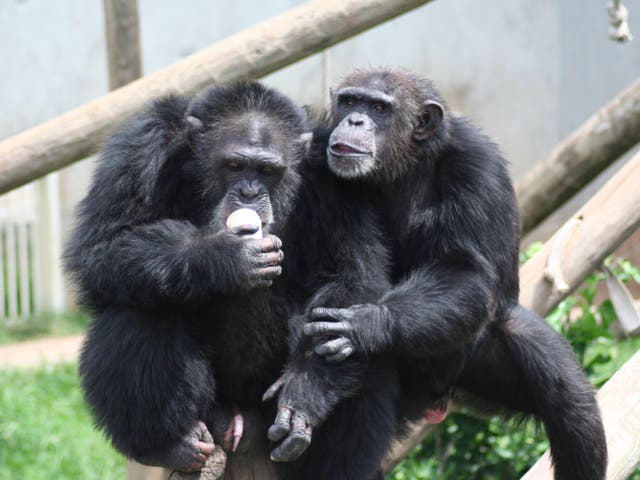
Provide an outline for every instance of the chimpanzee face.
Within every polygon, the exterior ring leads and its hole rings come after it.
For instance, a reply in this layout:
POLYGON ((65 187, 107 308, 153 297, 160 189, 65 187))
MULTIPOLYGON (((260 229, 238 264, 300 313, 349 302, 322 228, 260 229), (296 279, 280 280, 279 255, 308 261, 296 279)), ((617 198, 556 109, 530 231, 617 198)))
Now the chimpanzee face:
POLYGON ((430 96, 428 90, 417 89, 399 72, 389 71, 367 72, 356 71, 343 82, 339 88, 332 92, 332 113, 334 128, 330 137, 327 152, 328 164, 333 173, 342 178, 370 178, 387 181, 397 178, 413 161, 414 147, 431 141, 442 122, 445 108, 430 96))
POLYGON ((203 187, 204 193, 211 199, 208 203, 215 206, 210 223, 218 229, 223 229, 227 218, 234 211, 241 208, 247 208, 255 211, 261 219, 263 231, 267 232, 276 223, 282 224, 289 208, 291 191, 297 189, 297 168, 302 144, 309 138, 305 135, 292 135, 262 112, 250 112, 227 120, 223 126, 208 130, 206 124, 193 139, 194 149, 197 158, 198 170, 203 177, 199 182, 206 182, 203 187))

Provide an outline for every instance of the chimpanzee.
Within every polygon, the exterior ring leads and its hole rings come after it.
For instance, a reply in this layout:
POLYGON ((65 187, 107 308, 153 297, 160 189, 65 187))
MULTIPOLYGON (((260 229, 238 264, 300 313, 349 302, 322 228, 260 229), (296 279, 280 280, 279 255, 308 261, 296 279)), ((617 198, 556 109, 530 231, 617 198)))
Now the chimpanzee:
MULTIPOLYGON (((344 309, 316 308, 311 313, 313 321, 304 326, 304 333, 315 341, 315 353, 339 360, 354 352, 394 359, 399 377, 401 399, 397 410, 407 418, 423 415, 441 421, 453 390, 499 407, 504 411, 532 415, 543 422, 550 441, 556 479, 604 480, 607 458, 605 437, 593 389, 581 370, 569 345, 538 316, 518 304, 518 263, 519 223, 516 200, 503 158, 496 146, 466 119, 453 115, 429 80, 403 69, 377 68, 352 72, 331 94, 332 131, 327 148, 327 165, 337 177, 351 181, 355 188, 367 188, 383 219, 391 246, 393 287, 376 302, 359 304, 344 309)), ((279 401, 285 407, 289 399, 279 401)))
POLYGON ((310 150, 324 150, 329 132, 319 126, 313 140, 305 112, 282 95, 255 82, 208 89, 193 99, 177 95, 153 102, 145 112, 128 122, 103 148, 89 192, 79 207, 78 222, 65 251, 66 268, 79 288, 80 301, 94 316, 79 360, 84 394, 97 422, 120 452, 145 464, 160 465, 187 473, 203 469, 215 448, 214 441, 234 451, 242 434, 242 411, 263 407, 265 422, 276 414, 274 403, 262 405, 261 394, 277 378, 290 354, 292 366, 306 369, 307 389, 298 396, 310 412, 303 427, 294 414, 295 442, 285 442, 272 452, 274 460, 298 456, 309 441, 308 428, 319 426, 316 442, 296 463, 281 465, 278 478, 329 478, 322 472, 332 471, 332 478, 367 478, 376 468, 395 429, 387 414, 377 421, 378 410, 391 411, 395 406, 393 370, 373 366, 360 354, 331 365, 306 349, 301 320, 315 306, 342 307, 376 300, 388 287, 388 257, 375 214, 358 193, 321 166, 300 163, 310 150), (257 211, 266 235, 261 239, 242 238, 256 230, 252 225, 226 229, 224 220, 238 207, 257 211), (362 427, 356 431, 345 424, 344 417, 360 419, 362 427), (351 459, 361 449, 360 461, 351 459))

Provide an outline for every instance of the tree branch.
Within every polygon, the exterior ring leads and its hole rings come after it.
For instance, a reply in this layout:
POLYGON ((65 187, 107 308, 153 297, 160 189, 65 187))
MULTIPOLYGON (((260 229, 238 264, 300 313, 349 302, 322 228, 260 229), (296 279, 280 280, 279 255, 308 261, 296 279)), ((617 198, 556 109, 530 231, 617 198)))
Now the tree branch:
POLYGON ((261 77, 426 3, 432 0, 313 0, 274 18, 227 38, 160 71, 131 83, 101 98, 12 137, 0 143, 0 194, 8 191, 90 155, 101 141, 121 120, 139 110, 151 99, 171 93, 193 93, 211 85, 261 77))

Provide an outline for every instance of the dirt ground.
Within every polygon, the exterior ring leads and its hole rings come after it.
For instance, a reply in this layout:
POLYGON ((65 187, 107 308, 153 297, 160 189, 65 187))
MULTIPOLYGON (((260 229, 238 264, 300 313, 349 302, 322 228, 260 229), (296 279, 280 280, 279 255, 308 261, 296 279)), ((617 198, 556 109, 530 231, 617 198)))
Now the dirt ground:
POLYGON ((24 342, 0 346, 0 368, 15 367, 36 367, 46 364, 61 362, 72 362, 78 358, 83 336, 78 336, 55 338, 47 338, 24 342))

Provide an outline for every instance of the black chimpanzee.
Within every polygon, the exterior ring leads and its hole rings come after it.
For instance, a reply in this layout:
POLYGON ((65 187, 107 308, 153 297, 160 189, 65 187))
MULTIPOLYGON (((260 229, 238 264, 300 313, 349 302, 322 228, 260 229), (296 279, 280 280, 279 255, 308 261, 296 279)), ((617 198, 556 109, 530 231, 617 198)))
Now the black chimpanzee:
POLYGON ((381 68, 353 71, 332 93, 333 130, 327 146, 328 167, 339 178, 352 180, 354 188, 367 184, 372 200, 378 200, 388 236, 392 242, 392 280, 396 284, 377 301, 340 309, 316 308, 312 313, 313 321, 304 327, 304 333, 315 340, 317 354, 328 356, 358 352, 373 356, 383 354, 394 359, 399 377, 402 401, 397 409, 407 417, 416 417, 427 407, 427 415, 440 419, 450 394, 455 388, 508 411, 533 415, 544 423, 550 441, 556 479, 604 480, 607 460, 606 442, 593 388, 581 370, 569 345, 538 316, 518 304, 518 260, 519 228, 517 204, 505 163, 496 146, 466 119, 452 115, 430 81, 406 70, 381 68))
POLYGON ((296 442, 283 442, 272 454, 276 460, 298 456, 310 440, 308 428, 320 425, 314 444, 299 461, 283 466, 277 478, 330 478, 366 478, 375 469, 395 428, 387 414, 378 420, 378 412, 395 408, 392 370, 369 368, 368 360, 358 355, 332 365, 304 349, 301 318, 315 306, 342 307, 374 300, 389 288, 387 252, 382 243, 377 218, 355 190, 331 174, 324 166, 300 165, 309 148, 324 150, 329 132, 318 127, 318 140, 310 140, 305 113, 287 98, 254 82, 210 89, 193 99, 175 96, 154 102, 148 110, 125 125, 103 148, 89 193, 80 205, 78 222, 65 252, 66 267, 79 287, 80 301, 94 316, 81 356, 80 369, 85 396, 97 421, 119 451, 142 462, 186 472, 201 470, 214 450, 214 439, 233 451, 242 432, 239 421, 228 422, 233 413, 262 407, 265 422, 275 415, 274 404, 262 406, 261 394, 279 376, 291 349, 292 365, 306 369, 305 392, 296 391, 310 412, 302 425, 298 416, 292 418, 296 442), (241 237, 256 230, 250 225, 227 230, 224 222, 231 212, 244 206, 258 212, 266 236, 260 240, 241 237), (363 425, 355 431, 343 420, 347 415, 363 425), (359 449, 363 451, 359 461, 352 461, 359 449), (348 398, 334 409, 338 399, 348 398))

